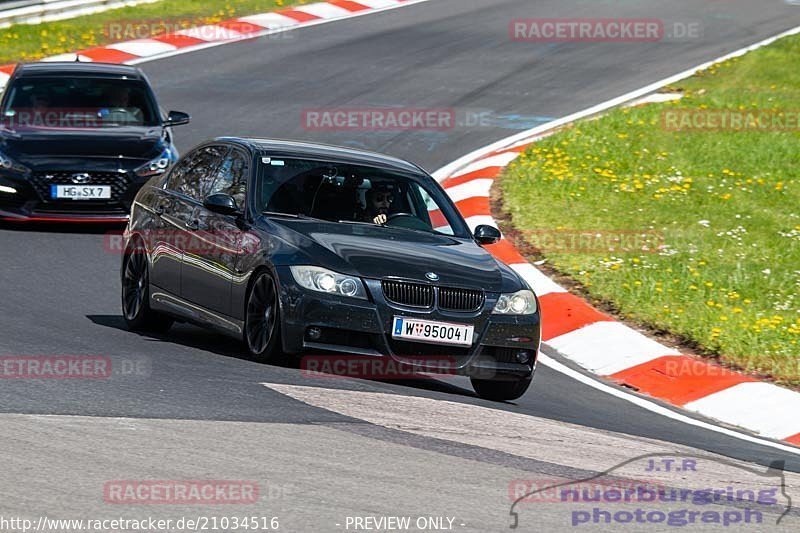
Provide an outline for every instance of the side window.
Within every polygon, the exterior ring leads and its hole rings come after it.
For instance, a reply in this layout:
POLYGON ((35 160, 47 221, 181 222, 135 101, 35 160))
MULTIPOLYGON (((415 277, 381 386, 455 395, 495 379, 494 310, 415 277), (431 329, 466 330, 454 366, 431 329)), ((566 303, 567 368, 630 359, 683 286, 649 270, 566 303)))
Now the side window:
POLYGON ((190 154, 174 168, 167 182, 167 188, 195 199, 202 200, 205 196, 204 191, 208 190, 212 182, 216 176, 214 172, 227 149, 226 147, 213 145, 201 148, 190 154))
POLYGON ((177 190, 177 187, 186 179, 186 175, 191 167, 195 156, 196 156, 196 152, 190 152, 176 163, 170 171, 165 186, 166 189, 177 190))
POLYGON ((240 210, 244 208, 246 196, 246 188, 248 173, 247 156, 238 150, 233 149, 222 162, 215 174, 216 178, 205 196, 218 193, 223 193, 232 196, 240 210))

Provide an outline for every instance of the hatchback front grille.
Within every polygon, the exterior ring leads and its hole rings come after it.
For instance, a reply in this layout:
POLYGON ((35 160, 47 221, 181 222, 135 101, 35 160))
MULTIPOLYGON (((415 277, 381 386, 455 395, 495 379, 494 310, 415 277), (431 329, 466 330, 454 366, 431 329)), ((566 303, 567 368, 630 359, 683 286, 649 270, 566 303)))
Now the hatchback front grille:
POLYGON ((433 302, 434 296, 433 287, 429 285, 399 281, 385 280, 382 283, 382 287, 385 298, 390 302, 410 307, 425 308, 429 308, 433 306, 433 302))
POLYGON ((439 308, 444 310, 455 311, 475 311, 483 307, 484 301, 484 292, 479 290, 443 287, 439 289, 439 308))
MULTIPOLYGON (((30 182, 43 201, 48 202, 61 202, 51 198, 51 185, 64 185, 73 184, 72 177, 79 172, 73 171, 39 171, 32 174, 30 182)), ((130 183, 125 173, 121 172, 91 172, 87 172, 89 179, 82 185, 109 185, 111 188, 111 198, 97 203, 102 203, 119 202, 128 190, 130 183)))

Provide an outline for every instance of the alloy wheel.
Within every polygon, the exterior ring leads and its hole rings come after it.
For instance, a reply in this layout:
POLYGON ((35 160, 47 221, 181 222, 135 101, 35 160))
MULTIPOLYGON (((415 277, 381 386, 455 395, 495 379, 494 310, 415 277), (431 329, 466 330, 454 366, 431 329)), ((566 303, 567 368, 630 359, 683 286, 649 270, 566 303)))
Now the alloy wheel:
POLYGON ((147 294, 148 278, 148 273, 146 256, 141 249, 137 247, 132 250, 127 260, 124 272, 123 283, 123 300, 125 317, 130 320, 134 320, 139 314, 145 303, 145 299, 147 294))
POLYGON ((254 282, 247 305, 246 330, 246 339, 251 353, 258 355, 264 353, 269 347, 274 335, 277 316, 277 299, 273 281, 267 274, 263 274, 254 282))

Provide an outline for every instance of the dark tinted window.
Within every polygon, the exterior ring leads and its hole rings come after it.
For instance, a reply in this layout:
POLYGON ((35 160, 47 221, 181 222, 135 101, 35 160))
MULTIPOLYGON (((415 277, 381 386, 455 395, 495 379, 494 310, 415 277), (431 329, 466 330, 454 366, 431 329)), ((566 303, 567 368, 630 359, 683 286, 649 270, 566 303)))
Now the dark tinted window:
POLYGON ((189 154, 176 164, 171 172, 167 182, 167 188, 201 201, 205 196, 216 176, 215 171, 226 151, 226 147, 213 145, 201 148, 189 154))
POLYGON ((238 150, 233 149, 224 159, 216 172, 216 178, 205 196, 217 193, 223 193, 232 196, 241 210, 245 204, 247 176, 247 156, 238 150))
POLYGON ((79 77, 23 78, 17 80, 8 90, 9 94, 2 115, 3 122, 11 122, 18 126, 82 127, 155 126, 161 123, 158 112, 145 83, 137 80, 79 77))

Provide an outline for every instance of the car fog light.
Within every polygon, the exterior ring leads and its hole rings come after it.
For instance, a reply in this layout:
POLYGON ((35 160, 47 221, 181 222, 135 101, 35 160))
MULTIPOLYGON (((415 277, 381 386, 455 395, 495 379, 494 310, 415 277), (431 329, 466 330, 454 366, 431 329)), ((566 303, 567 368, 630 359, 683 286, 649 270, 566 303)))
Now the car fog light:
POLYGON ((530 360, 530 353, 524 350, 522 350, 517 352, 515 357, 516 357, 517 362, 524 364, 529 362, 530 360))
POLYGON ((307 330, 307 335, 309 339, 314 340, 318 340, 322 337, 322 332, 321 328, 317 327, 312 327, 307 330))

